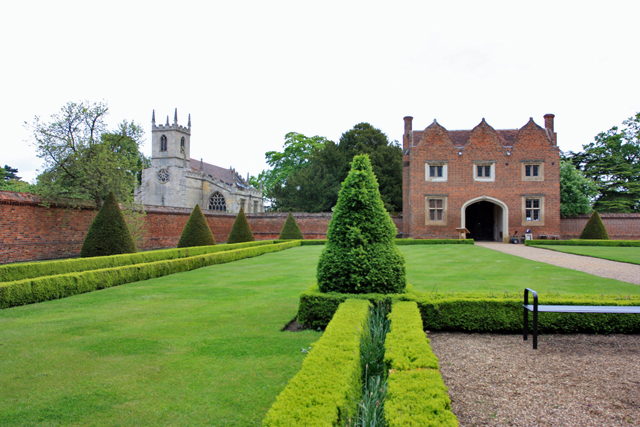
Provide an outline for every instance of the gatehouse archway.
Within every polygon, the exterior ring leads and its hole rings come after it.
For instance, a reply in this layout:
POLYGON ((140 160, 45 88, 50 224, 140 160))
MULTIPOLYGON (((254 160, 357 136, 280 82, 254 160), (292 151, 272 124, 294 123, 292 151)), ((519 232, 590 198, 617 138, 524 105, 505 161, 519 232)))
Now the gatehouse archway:
POLYGON ((479 241, 508 241, 508 206, 499 200, 488 196, 482 196, 468 201, 461 207, 461 227, 467 228, 470 233, 467 237, 479 241))

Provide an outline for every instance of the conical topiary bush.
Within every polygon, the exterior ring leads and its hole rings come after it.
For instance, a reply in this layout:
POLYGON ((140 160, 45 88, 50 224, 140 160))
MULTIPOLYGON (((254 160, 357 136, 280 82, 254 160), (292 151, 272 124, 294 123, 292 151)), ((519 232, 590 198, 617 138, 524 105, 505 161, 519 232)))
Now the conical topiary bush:
POLYGON ((598 212, 594 211, 592 215, 586 224, 579 238, 579 239, 610 240, 605 226, 598 212))
POLYGON ((177 246, 178 248, 199 246, 216 245, 215 239, 207 222, 205 217, 198 204, 193 209, 187 222, 184 227, 177 246))
POLYGON ((252 233, 245 214, 243 208, 241 208, 237 216, 233 225, 227 241, 228 244, 254 241, 255 239, 252 233))
POLYGON ((279 239, 283 240, 290 239, 300 239, 300 240, 304 239, 303 235, 296 221, 291 212, 289 212, 281 231, 280 236, 279 234, 279 239))
POLYGON ((317 280, 321 292, 362 293, 403 293, 406 286, 406 273, 405 260, 397 248, 394 240, 397 230, 385 208, 379 192, 378 184, 367 155, 354 156, 350 171, 342 186, 327 233, 327 243, 320 257, 317 272, 317 280))
POLYGON ((106 199, 102 207, 91 224, 84 241, 80 253, 81 257, 89 257, 113 255, 137 252, 135 244, 120 208, 116 199, 115 195, 112 191, 106 199))

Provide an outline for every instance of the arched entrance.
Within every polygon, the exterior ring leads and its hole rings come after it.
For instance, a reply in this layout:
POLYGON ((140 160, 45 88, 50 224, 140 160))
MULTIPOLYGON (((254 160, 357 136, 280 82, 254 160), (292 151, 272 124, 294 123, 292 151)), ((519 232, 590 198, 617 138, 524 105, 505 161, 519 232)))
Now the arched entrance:
POLYGON ((461 207, 461 226, 467 228, 470 232, 467 238, 472 238, 477 241, 507 241, 508 235, 508 207, 504 203, 497 199, 487 196, 483 196, 468 201, 461 207))

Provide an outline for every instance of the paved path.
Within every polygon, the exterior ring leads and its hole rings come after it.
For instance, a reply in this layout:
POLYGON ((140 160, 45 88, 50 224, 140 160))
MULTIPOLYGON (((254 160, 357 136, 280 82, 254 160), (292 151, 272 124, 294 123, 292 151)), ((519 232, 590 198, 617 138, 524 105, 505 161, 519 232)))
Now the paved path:
POLYGON ((517 244, 493 242, 476 242, 475 245, 491 249, 536 261, 543 262, 553 265, 576 270, 603 277, 610 278, 634 284, 640 285, 640 265, 618 262, 591 257, 571 254, 545 249, 517 244))

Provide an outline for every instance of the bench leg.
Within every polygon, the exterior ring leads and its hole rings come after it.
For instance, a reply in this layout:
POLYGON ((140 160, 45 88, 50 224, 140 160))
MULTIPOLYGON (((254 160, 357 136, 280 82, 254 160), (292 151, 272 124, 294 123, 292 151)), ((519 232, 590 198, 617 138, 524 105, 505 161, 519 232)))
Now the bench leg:
POLYGON ((537 310, 534 310, 533 317, 533 350, 537 349, 538 327, 538 314, 537 310))
POLYGON ((524 308, 523 307, 524 312, 523 321, 523 339, 524 341, 528 340, 528 309, 524 308))

